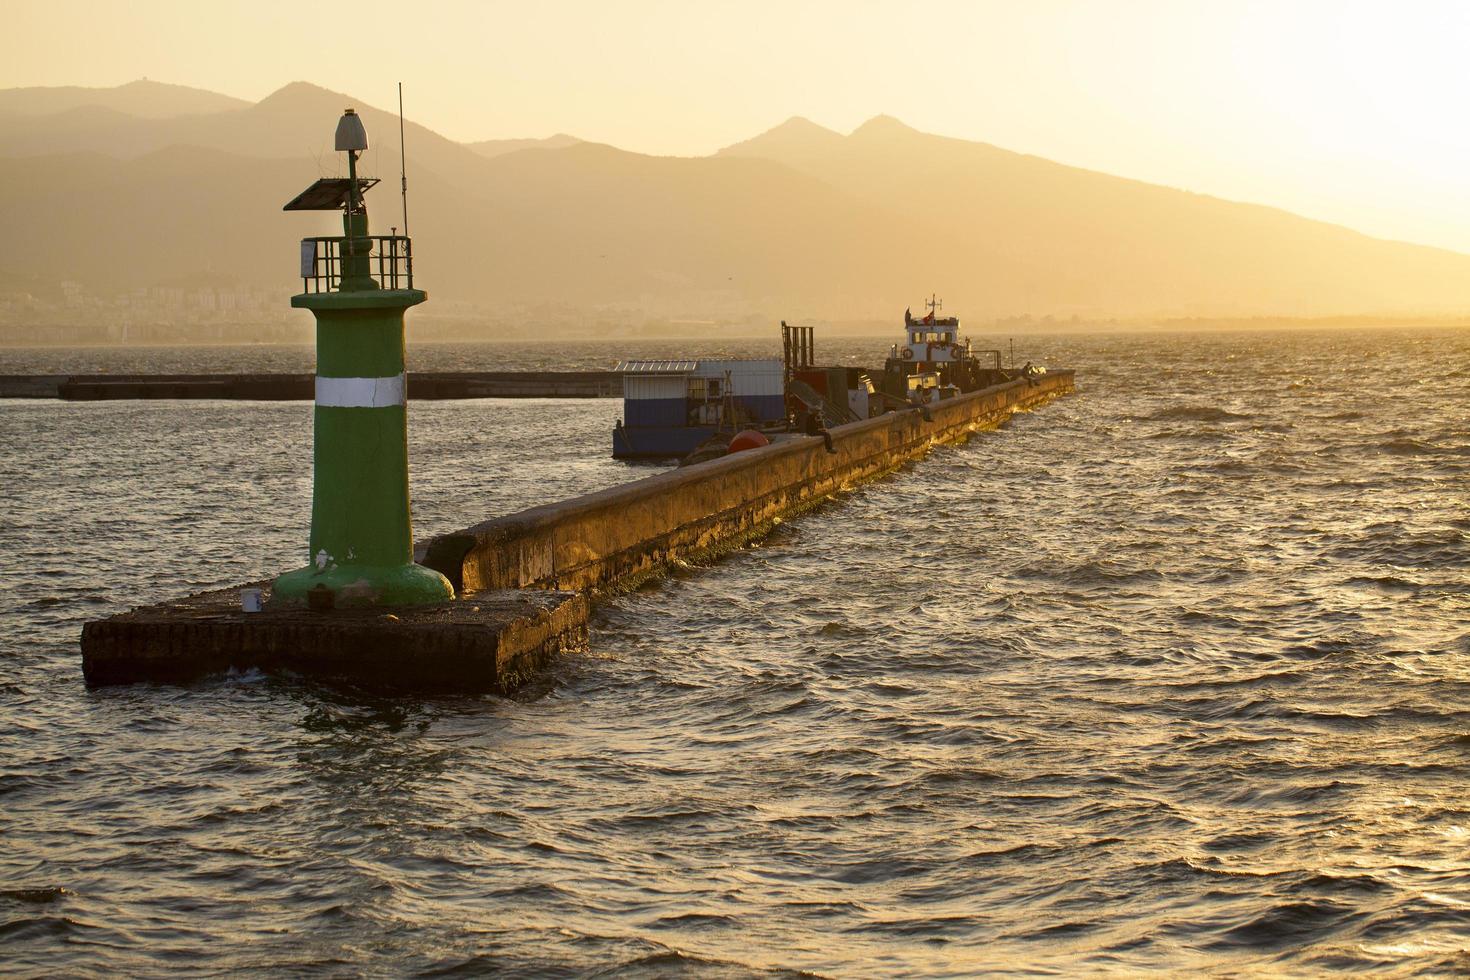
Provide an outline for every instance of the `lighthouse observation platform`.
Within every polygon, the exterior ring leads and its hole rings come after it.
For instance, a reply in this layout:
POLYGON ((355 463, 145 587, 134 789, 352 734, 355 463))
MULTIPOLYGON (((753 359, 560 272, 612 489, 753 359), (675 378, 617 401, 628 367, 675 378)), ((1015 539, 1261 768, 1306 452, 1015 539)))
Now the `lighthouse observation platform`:
POLYGON ((1016 412, 1034 410, 1073 390, 1073 372, 1064 370, 993 386, 917 409, 894 412, 830 429, 834 451, 828 452, 821 437, 800 437, 652 476, 595 493, 497 518, 419 543, 415 559, 447 576, 457 598, 434 606, 358 609, 241 611, 240 587, 146 607, 85 625, 81 641, 84 674, 92 686, 150 680, 176 682, 231 668, 280 670, 345 679, 351 683, 402 689, 512 692, 557 653, 585 646, 592 603, 658 575, 675 562, 704 562, 761 536, 781 522, 856 484, 878 478, 942 445, 1000 426, 1016 412))
POLYGON ((335 292, 341 290, 344 271, 344 260, 350 258, 347 251, 356 243, 366 244, 367 252, 364 272, 384 291, 414 290, 412 238, 397 235, 369 236, 350 239, 340 236, 309 237, 301 240, 300 270, 303 283, 302 295, 311 295, 335 292))

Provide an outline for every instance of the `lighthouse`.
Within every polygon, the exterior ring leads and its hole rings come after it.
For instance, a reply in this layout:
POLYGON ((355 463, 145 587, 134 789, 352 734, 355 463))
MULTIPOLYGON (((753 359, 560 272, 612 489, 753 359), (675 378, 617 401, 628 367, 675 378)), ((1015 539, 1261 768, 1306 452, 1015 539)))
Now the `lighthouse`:
POLYGON ((427 301, 427 293, 414 287, 411 241, 406 235, 371 236, 363 194, 379 181, 357 176, 358 157, 369 145, 362 118, 348 107, 335 129, 335 150, 346 153, 348 177, 320 179, 284 206, 284 210, 342 210, 342 236, 301 240, 302 292, 291 299, 292 307, 312 310, 316 320, 317 366, 314 413, 314 475, 308 564, 275 579, 270 600, 272 607, 404 606, 441 602, 453 598, 451 583, 437 572, 414 563, 408 473, 404 315, 408 308, 427 301))

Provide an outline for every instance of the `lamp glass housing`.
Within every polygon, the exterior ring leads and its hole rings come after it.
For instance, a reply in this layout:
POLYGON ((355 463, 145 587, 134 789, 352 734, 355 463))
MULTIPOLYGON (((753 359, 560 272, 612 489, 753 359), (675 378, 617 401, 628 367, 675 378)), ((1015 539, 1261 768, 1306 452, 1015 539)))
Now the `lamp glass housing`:
POLYGON ((344 113, 338 123, 335 135, 335 150, 340 151, 362 151, 367 149, 369 144, 367 134, 361 118, 350 107, 344 113))

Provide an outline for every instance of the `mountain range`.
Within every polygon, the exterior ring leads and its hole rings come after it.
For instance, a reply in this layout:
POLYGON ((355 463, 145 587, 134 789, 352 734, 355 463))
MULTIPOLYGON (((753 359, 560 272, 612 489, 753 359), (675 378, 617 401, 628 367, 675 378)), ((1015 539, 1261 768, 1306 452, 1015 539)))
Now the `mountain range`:
MULTIPOLYGON (((406 125, 409 207, 419 281, 436 297, 503 309, 551 301, 590 307, 625 305, 686 314, 741 311, 773 317, 889 318, 933 289, 967 317, 1043 314, 1094 316, 1438 313, 1470 307, 1470 255, 1368 236, 1282 211, 1081 169, 990 145, 927 134, 880 115, 846 135, 798 118, 706 157, 653 157, 568 137, 457 143, 410 121, 406 125)), ((374 232, 400 225, 398 117, 353 97, 296 81, 254 104, 190 88, 143 81, 111 89, 56 88, 0 90, 0 209, 7 233, 0 242, 0 282, 71 280, 102 293, 159 284, 232 283, 279 289, 283 299, 296 288, 294 238, 337 230, 333 214, 280 212, 281 205, 318 176, 340 175, 346 166, 331 146, 336 120, 347 105, 362 113, 372 141, 362 167, 384 181, 368 198, 374 232)))

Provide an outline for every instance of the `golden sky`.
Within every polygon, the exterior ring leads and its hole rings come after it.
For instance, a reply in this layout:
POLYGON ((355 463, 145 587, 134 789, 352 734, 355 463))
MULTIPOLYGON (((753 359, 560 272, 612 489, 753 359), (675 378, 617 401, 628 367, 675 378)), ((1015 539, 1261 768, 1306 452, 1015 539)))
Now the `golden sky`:
POLYGON ((355 0, 343 4, 175 0, 0 0, 8 30, 0 33, 0 87, 119 84, 144 76, 256 100, 292 80, 307 80, 386 108, 394 104, 397 80, 405 84, 408 115, 454 139, 469 140, 567 133, 645 153, 699 155, 746 138, 796 114, 845 132, 878 112, 893 115, 919 129, 998 145, 1104 171, 1236 199, 1270 204, 1386 237, 1470 250, 1470 0, 1275 0, 1009 0, 883 0, 492 2, 488 0, 355 0))

